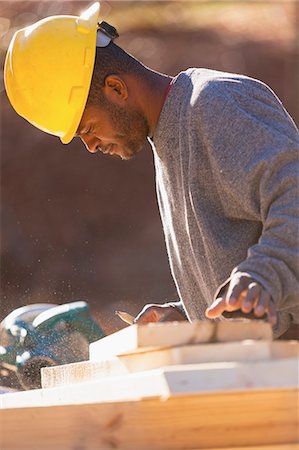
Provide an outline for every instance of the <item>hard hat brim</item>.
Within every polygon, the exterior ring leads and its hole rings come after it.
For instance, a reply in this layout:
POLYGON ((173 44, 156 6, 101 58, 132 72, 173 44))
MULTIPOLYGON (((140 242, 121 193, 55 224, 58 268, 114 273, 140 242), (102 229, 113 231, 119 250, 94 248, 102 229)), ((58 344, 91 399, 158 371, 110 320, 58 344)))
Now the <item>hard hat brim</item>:
POLYGON ((63 144, 69 144, 75 136, 77 130, 79 126, 86 104, 91 84, 95 60, 96 50, 96 44, 97 26, 99 18, 100 8, 100 3, 96 2, 81 14, 80 19, 87 20, 90 30, 90 45, 92 53, 91 57, 92 59, 92 64, 90 65, 90 69, 86 75, 85 86, 86 88, 84 93, 82 93, 81 102, 74 117, 71 125, 68 131, 62 136, 60 136, 60 139, 63 144))

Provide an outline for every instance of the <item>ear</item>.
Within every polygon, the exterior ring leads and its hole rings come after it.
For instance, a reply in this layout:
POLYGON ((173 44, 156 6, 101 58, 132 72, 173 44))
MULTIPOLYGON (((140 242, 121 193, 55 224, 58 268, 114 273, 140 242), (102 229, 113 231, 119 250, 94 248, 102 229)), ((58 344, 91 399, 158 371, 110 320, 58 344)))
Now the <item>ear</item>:
POLYGON ((120 105, 123 105, 126 101, 128 97, 128 89, 126 84, 124 80, 117 75, 111 74, 113 75, 108 75, 105 79, 104 92, 107 98, 111 101, 120 105))

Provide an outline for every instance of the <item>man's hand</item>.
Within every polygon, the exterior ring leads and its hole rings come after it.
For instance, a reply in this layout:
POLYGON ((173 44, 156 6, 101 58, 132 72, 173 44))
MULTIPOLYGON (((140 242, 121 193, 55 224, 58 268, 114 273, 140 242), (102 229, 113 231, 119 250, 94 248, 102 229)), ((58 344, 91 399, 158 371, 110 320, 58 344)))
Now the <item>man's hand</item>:
POLYGON ((210 319, 218 317, 225 311, 231 312, 233 311, 240 310, 246 314, 253 312, 257 318, 261 317, 266 314, 269 322, 273 325, 277 322, 277 315, 276 310, 270 295, 262 286, 246 274, 237 272, 232 278, 226 291, 223 295, 218 297, 206 311, 206 316, 210 319))
POLYGON ((160 304, 162 305, 156 304, 146 304, 142 310, 135 318, 134 323, 143 324, 154 322, 182 321, 187 319, 185 317, 177 308, 171 306, 160 304))

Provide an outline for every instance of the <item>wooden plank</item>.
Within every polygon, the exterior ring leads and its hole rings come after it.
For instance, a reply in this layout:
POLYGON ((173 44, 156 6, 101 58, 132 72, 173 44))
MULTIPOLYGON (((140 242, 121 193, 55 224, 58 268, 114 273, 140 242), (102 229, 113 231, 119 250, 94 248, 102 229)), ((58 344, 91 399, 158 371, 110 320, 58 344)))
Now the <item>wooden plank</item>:
POLYGON ((299 357, 299 344, 298 340, 293 340, 287 341, 280 340, 282 341, 276 341, 272 342, 271 349, 271 358, 286 358, 299 357))
POLYGON ((50 388, 60 386, 64 386, 82 382, 102 379, 107 377, 129 373, 129 369, 124 365, 120 358, 110 358, 112 359, 97 362, 91 361, 86 361, 51 367, 42 368, 41 373, 41 384, 43 388, 50 388))
POLYGON ((262 446, 258 445, 258 446, 234 447, 208 448, 210 449, 204 448, 206 449, 193 449, 196 450, 299 450, 299 444, 295 443, 293 444, 283 444, 267 446, 262 445, 262 446))
POLYGON ((228 448, 257 447, 268 446, 267 450, 293 450, 293 446, 289 449, 274 446, 298 443, 298 390, 288 389, 212 394, 202 394, 172 398, 162 401, 158 399, 150 399, 132 402, 101 403, 33 408, 3 409, 0 414, 2 448, 6 450, 51 450, 55 449, 72 450, 105 450, 114 448, 126 450, 167 450, 228 448))
POLYGON ((239 342, 207 344, 201 344, 177 347, 153 351, 135 353, 123 355, 102 361, 88 361, 53 367, 43 368, 41 372, 42 386, 44 388, 54 387, 99 379, 109 376, 143 371, 171 365, 177 365, 227 361, 225 362, 242 361, 269 360, 276 358, 299 357, 299 343, 296 341, 253 341, 248 340, 239 342))
POLYGON ((196 364, 177 366, 171 366, 148 371, 105 378, 95 381, 86 382, 79 385, 73 385, 16 393, 0 396, 3 408, 14 408, 32 406, 47 406, 60 404, 79 403, 84 399, 84 403, 133 400, 156 396, 166 398, 174 395, 191 394, 202 392, 214 392, 228 390, 258 389, 297 387, 298 383, 298 358, 268 361, 260 361, 248 363, 241 362, 196 364))
POLYGON ((94 361, 101 360, 114 356, 132 352, 144 351, 145 348, 154 349, 156 347, 160 348, 211 342, 228 342, 239 341, 247 339, 268 340, 272 340, 272 327, 268 323, 261 321, 240 320, 231 320, 216 322, 209 321, 181 322, 155 323, 146 325, 133 325, 128 327, 90 344, 90 360, 94 361))

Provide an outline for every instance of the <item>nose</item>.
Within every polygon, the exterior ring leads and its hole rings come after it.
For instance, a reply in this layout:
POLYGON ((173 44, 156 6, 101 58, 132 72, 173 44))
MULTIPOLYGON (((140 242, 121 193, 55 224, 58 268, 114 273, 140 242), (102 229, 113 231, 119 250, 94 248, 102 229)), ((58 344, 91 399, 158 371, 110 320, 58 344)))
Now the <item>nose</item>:
POLYGON ((92 136, 86 134, 86 135, 80 137, 85 146, 90 153, 96 153, 98 150, 99 145, 100 147, 100 141, 96 137, 92 136))

